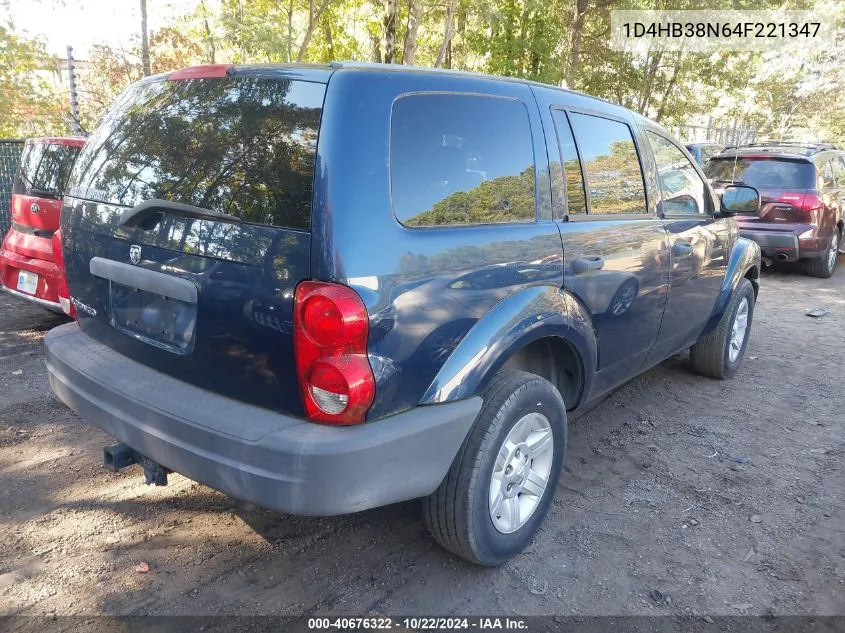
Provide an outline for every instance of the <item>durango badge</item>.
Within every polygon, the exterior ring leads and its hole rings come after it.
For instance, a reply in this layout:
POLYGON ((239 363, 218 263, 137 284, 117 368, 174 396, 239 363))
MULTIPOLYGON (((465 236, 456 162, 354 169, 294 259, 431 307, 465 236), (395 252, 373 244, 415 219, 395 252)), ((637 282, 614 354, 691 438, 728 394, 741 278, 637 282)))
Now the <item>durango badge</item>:
POLYGON ((131 245, 129 254, 131 262, 134 264, 138 264, 141 259, 141 247, 138 245, 131 245))

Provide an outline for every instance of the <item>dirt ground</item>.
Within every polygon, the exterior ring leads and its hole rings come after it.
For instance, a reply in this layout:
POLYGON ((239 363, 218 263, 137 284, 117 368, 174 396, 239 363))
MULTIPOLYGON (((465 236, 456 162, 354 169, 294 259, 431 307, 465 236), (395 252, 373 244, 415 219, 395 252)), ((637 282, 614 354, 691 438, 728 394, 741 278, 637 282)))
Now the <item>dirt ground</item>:
POLYGON ((321 519, 295 517, 249 507, 175 474, 167 488, 145 487, 139 468, 113 475, 102 469, 102 448, 111 439, 85 424, 51 396, 40 343, 46 331, 64 320, 2 294, 0 301, 0 614, 395 614, 726 615, 845 614, 845 257, 832 280, 809 279, 789 270, 766 271, 744 366, 733 380, 721 382, 692 375, 686 355, 675 357, 632 381, 570 427, 569 452, 553 509, 530 549, 499 569, 482 569, 446 554, 426 534, 417 502, 411 502, 349 516, 321 519), (807 309, 828 307, 822 319, 805 316, 807 309), (134 571, 141 561, 150 565, 148 574, 134 571))

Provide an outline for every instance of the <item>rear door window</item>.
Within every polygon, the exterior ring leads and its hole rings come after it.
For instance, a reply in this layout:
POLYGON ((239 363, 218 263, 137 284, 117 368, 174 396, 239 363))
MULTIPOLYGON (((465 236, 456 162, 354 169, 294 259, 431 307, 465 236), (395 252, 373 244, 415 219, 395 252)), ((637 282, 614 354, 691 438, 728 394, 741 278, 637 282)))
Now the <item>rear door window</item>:
POLYGON ((216 79, 168 80, 137 83, 117 103, 88 142, 72 176, 73 196, 131 207, 149 199, 163 199, 230 214, 247 222, 299 229, 309 229, 316 148, 325 84, 296 80, 238 76, 216 79))
POLYGON ((24 195, 33 195, 37 197, 44 197, 61 198, 64 192, 73 163, 80 151, 79 147, 59 144, 27 143, 22 151, 20 166, 16 176, 13 193, 24 195))
POLYGON ((757 188, 768 189, 809 189, 815 186, 815 170, 812 164, 806 160, 762 157, 721 157, 711 159, 704 167, 705 174, 712 182, 737 183, 746 184, 757 188))
POLYGON ((647 210, 643 177, 636 148, 630 127, 624 123, 596 116, 570 112, 570 119, 579 150, 589 195, 590 214, 646 214, 647 210))
POLYGON ((563 166, 559 183, 557 175, 553 184, 554 189, 553 194, 559 195, 565 192, 568 215, 581 215, 586 213, 586 201, 581 166, 572 132, 566 114, 559 110, 553 110, 552 113, 563 166))
POLYGON ((390 154, 391 195, 394 212, 400 222, 411 227, 533 222, 535 218, 535 166, 528 112, 524 104, 516 99, 477 95, 435 93, 406 95, 394 102, 391 121, 390 154))

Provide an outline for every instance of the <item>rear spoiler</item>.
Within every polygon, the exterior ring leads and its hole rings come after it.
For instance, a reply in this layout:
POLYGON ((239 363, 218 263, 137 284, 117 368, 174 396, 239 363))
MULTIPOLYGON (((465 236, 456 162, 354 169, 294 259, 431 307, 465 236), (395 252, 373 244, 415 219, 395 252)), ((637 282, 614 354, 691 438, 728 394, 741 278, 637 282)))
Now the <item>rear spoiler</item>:
POLYGON ((191 218, 235 222, 241 222, 241 219, 236 216, 205 208, 158 199, 149 199, 123 212, 119 224, 123 226, 137 225, 157 214, 163 214, 169 211, 175 212, 182 216, 191 218))

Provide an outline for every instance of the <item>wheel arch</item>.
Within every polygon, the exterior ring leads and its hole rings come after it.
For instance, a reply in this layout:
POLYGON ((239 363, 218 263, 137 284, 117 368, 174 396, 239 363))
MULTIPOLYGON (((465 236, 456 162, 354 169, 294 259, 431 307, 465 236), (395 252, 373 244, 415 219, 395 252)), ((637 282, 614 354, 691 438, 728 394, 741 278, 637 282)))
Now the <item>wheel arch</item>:
POLYGON ((707 324, 703 331, 704 335, 717 326, 734 292, 742 279, 749 279, 754 289, 756 300, 759 290, 759 276, 761 268, 761 251, 759 245, 755 242, 746 238, 739 237, 734 245, 730 255, 725 276, 721 290, 707 324))
POLYGON ((424 394, 420 404, 431 404, 464 399, 481 393, 494 375, 504 366, 530 372, 546 378, 560 390, 568 410, 575 408, 588 392, 596 366, 596 340, 591 320, 581 304, 565 290, 557 287, 536 286, 519 291, 501 301, 473 326, 444 364, 424 394))

